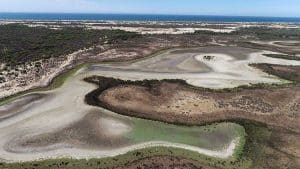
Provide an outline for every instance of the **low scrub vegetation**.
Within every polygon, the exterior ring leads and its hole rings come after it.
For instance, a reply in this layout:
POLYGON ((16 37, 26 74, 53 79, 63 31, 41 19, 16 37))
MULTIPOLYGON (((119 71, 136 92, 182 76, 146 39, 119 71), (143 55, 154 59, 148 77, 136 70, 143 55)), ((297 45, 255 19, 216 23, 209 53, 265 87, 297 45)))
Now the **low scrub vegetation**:
POLYGON ((80 49, 90 47, 96 44, 107 43, 114 43, 134 37, 139 35, 134 33, 117 30, 96 30, 88 29, 81 27, 65 27, 61 29, 50 29, 43 27, 30 27, 22 25, 16 24, 11 24, 7 25, 0 25, 0 63, 6 63, 12 66, 28 62, 37 61, 43 59, 47 59, 53 57, 57 57, 63 55, 69 54, 80 49))
POLYGON ((260 39, 270 40, 273 39, 300 39, 300 29, 295 29, 281 28, 277 28, 259 27, 250 27, 246 28, 241 28, 237 31, 232 33, 240 34, 251 35, 258 37, 260 39))
POLYGON ((283 59, 290 60, 295 60, 300 61, 300 57, 295 55, 291 55, 277 54, 263 54, 268 57, 283 59))
POLYGON ((240 36, 248 36, 259 39, 264 40, 278 40, 276 39, 284 40, 282 39, 288 40, 286 39, 295 40, 299 40, 300 38, 300 29, 277 28, 273 28, 258 26, 256 27, 250 27, 240 28, 235 31, 228 33, 217 32, 198 30, 200 31, 195 31, 195 34, 215 35, 219 35, 226 36, 226 35, 233 36, 233 35, 240 36))
POLYGON ((300 66, 288 66, 278 65, 266 64, 263 63, 259 64, 251 64, 251 66, 255 67, 262 70, 263 71, 271 75, 274 75, 280 78, 291 81, 292 82, 297 85, 299 85, 300 81, 300 66))

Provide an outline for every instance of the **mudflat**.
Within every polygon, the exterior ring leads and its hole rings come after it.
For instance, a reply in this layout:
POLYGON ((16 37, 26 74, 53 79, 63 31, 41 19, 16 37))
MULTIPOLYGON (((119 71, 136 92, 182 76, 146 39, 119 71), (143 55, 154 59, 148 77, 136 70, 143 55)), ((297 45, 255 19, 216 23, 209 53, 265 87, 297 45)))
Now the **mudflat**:
MULTIPOLYGON (((197 88, 190 86, 179 80, 145 81, 141 81, 137 82, 116 80, 102 77, 91 77, 88 81, 100 84, 107 84, 105 87, 101 86, 102 89, 95 93, 94 99, 97 99, 98 104, 118 113, 122 114, 151 119, 156 119, 172 123, 191 124, 202 124, 217 121, 221 121, 233 119, 246 119, 266 123, 273 126, 278 126, 298 131, 300 126, 300 88, 298 85, 294 86, 270 88, 261 88, 245 89, 229 91, 217 91, 201 88, 197 88)), ((262 67, 266 71, 270 71, 280 75, 286 74, 292 80, 297 80, 299 77, 299 66, 294 67, 274 65, 269 65, 272 67, 262 67), (295 75, 291 77, 290 72, 294 72, 295 75)))

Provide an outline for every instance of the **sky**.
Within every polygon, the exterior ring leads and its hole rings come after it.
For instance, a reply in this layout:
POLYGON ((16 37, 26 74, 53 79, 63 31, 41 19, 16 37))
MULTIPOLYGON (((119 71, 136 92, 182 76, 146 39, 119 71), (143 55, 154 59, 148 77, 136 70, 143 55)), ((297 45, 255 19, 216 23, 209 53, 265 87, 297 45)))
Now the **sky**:
POLYGON ((149 14, 173 14, 196 15, 217 15, 240 16, 266 16, 289 17, 300 17, 300 0, 0 0, 0 12, 26 12, 49 13, 106 13, 149 14))

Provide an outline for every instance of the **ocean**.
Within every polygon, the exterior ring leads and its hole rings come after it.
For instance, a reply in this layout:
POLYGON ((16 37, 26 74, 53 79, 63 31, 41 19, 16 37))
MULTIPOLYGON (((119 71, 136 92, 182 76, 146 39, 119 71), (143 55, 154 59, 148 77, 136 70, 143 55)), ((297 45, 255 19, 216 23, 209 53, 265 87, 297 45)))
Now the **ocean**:
POLYGON ((300 23, 300 17, 296 18, 282 17, 262 17, 240 16, 218 16, 196 15, 160 15, 138 14, 88 14, 54 13, 0 13, 0 20, 40 20, 44 21, 61 20, 72 20, 85 21, 89 20, 98 21, 109 21, 107 20, 114 21, 175 21, 198 22, 283 22, 296 23, 300 23))

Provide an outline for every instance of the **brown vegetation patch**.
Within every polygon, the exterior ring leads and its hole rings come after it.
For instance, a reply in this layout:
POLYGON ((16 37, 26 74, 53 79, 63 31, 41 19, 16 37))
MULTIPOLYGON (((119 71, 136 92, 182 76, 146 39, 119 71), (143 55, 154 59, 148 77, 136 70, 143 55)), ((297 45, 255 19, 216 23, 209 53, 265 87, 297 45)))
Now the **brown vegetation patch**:
MULTIPOLYGON (((271 89, 246 89, 238 91, 226 92, 219 92, 203 89, 197 90, 179 82, 163 81, 155 81, 139 82, 123 82, 123 85, 120 81, 111 87, 107 88, 94 97, 94 104, 102 106, 119 113, 127 115, 157 120, 173 123, 189 124, 193 125, 235 119, 244 119, 251 120, 292 129, 298 130, 300 126, 299 116, 300 90, 299 86, 271 89)), ((99 84, 104 84, 106 78, 100 78, 99 84)))
MULTIPOLYGON (((235 120, 240 119, 255 121, 265 123, 269 125, 282 127, 298 131, 300 126, 299 114, 300 92, 300 86, 292 86, 272 88, 263 88, 241 89, 217 91, 207 89, 191 87, 181 80, 141 81, 134 82, 102 77, 92 77, 85 80, 95 83, 99 85, 99 89, 87 95, 86 99, 88 103, 104 107, 121 114, 174 123, 188 124, 193 125, 209 123, 219 121, 235 120)), ((291 67, 284 69, 272 69, 271 73, 293 80, 297 80, 298 72, 296 76, 292 76, 288 73, 290 70, 297 71, 300 67, 291 67)), ((266 71, 270 69, 263 69, 266 71)))
POLYGON ((299 83, 300 81, 300 66, 286 66, 282 65, 264 64, 252 64, 252 66, 253 66, 260 69, 269 74, 274 75, 287 80, 294 81, 299 83))

